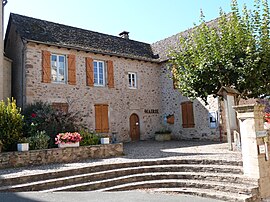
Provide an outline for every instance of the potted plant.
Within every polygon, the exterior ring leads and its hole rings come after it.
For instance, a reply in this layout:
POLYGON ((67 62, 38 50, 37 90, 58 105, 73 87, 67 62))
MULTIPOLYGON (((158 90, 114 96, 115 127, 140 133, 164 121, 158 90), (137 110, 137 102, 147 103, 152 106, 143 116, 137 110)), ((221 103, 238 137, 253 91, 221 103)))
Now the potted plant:
POLYGON ((72 132, 68 132, 64 133, 60 133, 56 136, 55 141, 56 141, 55 144, 57 144, 59 148, 72 147, 79 147, 79 143, 82 139, 81 135, 77 132, 71 133, 72 132))
POLYGON ((103 144, 109 144, 110 142, 110 138, 109 134, 102 134, 100 137, 100 143, 103 144))
POLYGON ((167 141, 171 140, 171 130, 165 129, 164 128, 160 130, 155 132, 155 140, 158 141, 167 141))
POLYGON ((264 116, 265 121, 264 124, 264 129, 269 130, 270 128, 270 113, 265 113, 265 118, 264 116))
POLYGON ((28 151, 29 149, 29 142, 27 138, 25 137, 24 137, 20 139, 18 144, 17 145, 17 150, 20 151, 28 151))

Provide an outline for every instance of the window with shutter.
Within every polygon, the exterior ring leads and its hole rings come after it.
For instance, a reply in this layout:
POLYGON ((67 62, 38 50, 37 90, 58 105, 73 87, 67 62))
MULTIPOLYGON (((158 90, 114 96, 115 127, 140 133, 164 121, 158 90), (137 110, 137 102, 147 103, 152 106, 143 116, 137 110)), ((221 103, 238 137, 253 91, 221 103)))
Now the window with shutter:
POLYGON ((75 55, 69 55, 68 58, 68 83, 71 85, 76 85, 76 59, 75 55))
POLYGON ((107 65, 108 77, 108 87, 110 88, 114 88, 114 72, 113 65, 113 61, 109 61, 111 60, 107 61, 107 65))
POLYGON ((185 102, 181 103, 182 113, 182 124, 183 128, 194 128, 195 124, 194 121, 193 104, 193 103, 189 101, 190 102, 185 102))
POLYGON ((109 128, 108 111, 108 105, 104 104, 96 104, 95 107, 95 128, 96 132, 101 132, 105 133, 109 132, 109 128))
POLYGON ((63 112, 68 113, 68 103, 52 103, 52 108, 63 112))
POLYGON ((89 86, 93 87, 94 85, 94 74, 93 63, 93 59, 88 57, 87 59, 86 57, 86 78, 87 86, 89 86))
POLYGON ((51 61, 50 63, 51 57, 51 53, 48 51, 42 51, 42 82, 46 83, 50 83, 51 81, 51 61))

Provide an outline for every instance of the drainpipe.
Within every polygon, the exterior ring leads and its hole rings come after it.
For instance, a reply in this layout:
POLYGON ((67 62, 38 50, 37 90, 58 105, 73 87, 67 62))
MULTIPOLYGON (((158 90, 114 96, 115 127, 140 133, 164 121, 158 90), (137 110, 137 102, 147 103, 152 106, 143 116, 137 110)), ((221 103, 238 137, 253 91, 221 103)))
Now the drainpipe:
POLYGON ((25 76, 26 78, 25 63, 25 57, 26 47, 27 41, 23 39, 22 40, 23 47, 22 52, 22 67, 21 72, 22 70, 21 75, 22 73, 21 77, 22 76, 21 82, 22 92, 22 97, 21 95, 22 99, 22 107, 21 105, 22 110, 24 109, 26 102, 26 90, 25 85, 26 87, 25 80, 26 82, 25 76))

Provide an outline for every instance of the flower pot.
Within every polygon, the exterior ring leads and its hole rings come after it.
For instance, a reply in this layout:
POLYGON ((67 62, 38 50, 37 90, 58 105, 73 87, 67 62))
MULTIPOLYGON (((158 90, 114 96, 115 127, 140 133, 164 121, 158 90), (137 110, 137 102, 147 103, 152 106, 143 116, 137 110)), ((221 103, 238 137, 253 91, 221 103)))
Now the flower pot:
POLYGON ((101 144, 109 144, 110 143, 110 139, 108 138, 101 138, 101 144))
POLYGON ((74 142, 76 143, 59 143, 58 146, 60 148, 73 147, 79 147, 79 142, 74 142))
POLYGON ((29 149, 29 143, 18 143, 17 146, 17 150, 20 151, 28 151, 29 149))
POLYGON ((155 140, 158 141, 170 141, 171 139, 171 134, 169 133, 165 133, 163 134, 156 134, 155 136, 155 140))

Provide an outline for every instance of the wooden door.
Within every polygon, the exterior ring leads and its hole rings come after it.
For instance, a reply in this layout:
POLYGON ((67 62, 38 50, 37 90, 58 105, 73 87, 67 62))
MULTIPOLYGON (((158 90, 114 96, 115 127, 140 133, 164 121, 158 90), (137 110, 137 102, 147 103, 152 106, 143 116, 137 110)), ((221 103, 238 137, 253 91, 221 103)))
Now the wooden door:
POLYGON ((140 131, 139 118, 137 114, 132 114, 130 117, 130 135, 131 141, 136 141, 140 140, 140 131))

